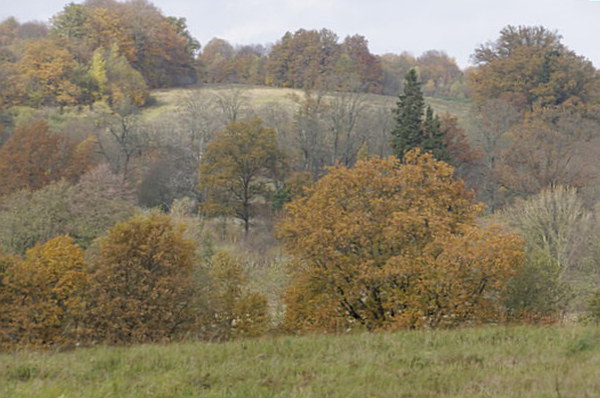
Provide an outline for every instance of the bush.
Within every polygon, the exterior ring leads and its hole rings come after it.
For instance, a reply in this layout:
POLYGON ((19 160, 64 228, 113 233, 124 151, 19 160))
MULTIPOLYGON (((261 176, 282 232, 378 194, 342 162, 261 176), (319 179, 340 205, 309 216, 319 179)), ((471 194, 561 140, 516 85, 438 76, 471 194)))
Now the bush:
POLYGON ((207 295, 209 303, 209 309, 204 325, 208 330, 208 335, 211 339, 224 340, 241 337, 254 337, 263 334, 269 329, 270 320, 266 296, 258 293, 246 291, 247 277, 240 264, 240 260, 228 253, 220 251, 214 254, 211 260, 209 272, 210 283, 207 295))
POLYGON ((193 274, 195 263, 194 246, 192 242, 184 238, 184 231, 181 225, 174 225, 169 216, 153 213, 137 216, 112 228, 107 236, 100 240, 100 250, 90 278, 89 303, 86 319, 87 336, 94 341, 114 344, 165 341, 176 339, 192 329, 195 319, 193 274))
POLYGON ((359 161, 354 168, 334 167, 303 196, 287 205, 285 217, 279 225, 279 233, 290 253, 296 258, 293 282, 287 295, 288 313, 286 319, 292 322, 292 327, 304 326, 309 329, 331 329, 341 317, 349 324, 357 324, 370 330, 385 328, 406 327, 410 328, 450 326, 469 321, 482 321, 496 318, 497 312, 502 310, 502 300, 507 281, 521 268, 523 256, 522 240, 516 234, 505 234, 497 228, 481 228, 475 222, 481 208, 460 181, 455 180, 452 167, 416 150, 405 154, 403 162, 395 158, 359 161))
POLYGON ((21 345, 34 346, 45 346, 76 341, 79 333, 78 322, 84 308, 83 293, 87 286, 87 277, 82 250, 74 244, 73 238, 61 236, 27 250, 25 259, 9 261, 4 273, 3 284, 3 291, 1 300, 4 311, 0 311, 1 328, 4 332, 0 337, 4 345, 12 347, 21 345))

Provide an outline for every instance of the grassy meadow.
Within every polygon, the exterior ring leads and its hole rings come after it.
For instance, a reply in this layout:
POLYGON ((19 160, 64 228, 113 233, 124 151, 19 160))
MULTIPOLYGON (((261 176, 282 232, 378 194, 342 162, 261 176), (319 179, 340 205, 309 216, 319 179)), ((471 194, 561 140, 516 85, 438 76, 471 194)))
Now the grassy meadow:
MULTIPOLYGON (((244 97, 249 105, 255 109, 270 103, 275 103, 284 107, 290 107, 294 106, 293 95, 302 98, 304 94, 302 89, 280 88, 261 86, 237 85, 209 85, 190 88, 184 88, 152 91, 152 96, 156 104, 145 109, 143 115, 148 120, 156 119, 175 111, 179 102, 188 94, 196 90, 202 90, 209 93, 217 93, 222 90, 226 90, 231 87, 235 87, 241 90, 244 97)), ((433 110, 440 115, 448 112, 456 116, 461 124, 465 127, 470 117, 471 100, 460 98, 447 98, 425 97, 426 103, 432 106, 433 110)), ((371 94, 364 94, 365 100, 368 105, 375 108, 382 108, 391 110, 396 106, 397 96, 390 96, 371 94)))
POLYGON ((166 345, 147 345, 131 347, 95 347, 57 353, 20 352, 0 355, 0 396, 13 398, 150 397, 434 397, 600 397, 600 328, 590 326, 552 327, 531 326, 505 327, 498 326, 441 331, 405 331, 393 333, 331 336, 274 337, 225 343, 181 343, 166 345))

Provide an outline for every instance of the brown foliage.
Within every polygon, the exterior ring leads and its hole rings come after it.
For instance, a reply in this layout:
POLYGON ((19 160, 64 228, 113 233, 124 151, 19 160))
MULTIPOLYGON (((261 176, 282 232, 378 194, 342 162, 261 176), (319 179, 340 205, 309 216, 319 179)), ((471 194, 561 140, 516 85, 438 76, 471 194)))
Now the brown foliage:
POLYGON ((36 190, 62 178, 73 180, 83 173, 87 167, 87 158, 84 154, 85 148, 81 147, 79 151, 75 143, 67 137, 61 134, 50 132, 46 121, 39 121, 29 125, 19 127, 10 137, 0 149, 0 196, 22 189, 36 190))
POLYGON ((285 246, 297 259, 293 282, 286 297, 288 307, 287 322, 292 328, 323 329, 337 329, 357 323, 368 329, 396 327, 431 327, 453 325, 470 320, 483 321, 499 310, 500 300, 496 300, 502 293, 506 282, 520 267, 522 260, 522 242, 516 235, 504 234, 495 228, 484 229, 477 226, 476 218, 481 209, 461 182, 454 179, 452 167, 413 150, 405 155, 403 163, 394 158, 361 161, 353 168, 335 167, 302 197, 287 205, 287 214, 279 226, 279 234, 285 241, 285 246))
POLYGON ((248 121, 232 123, 228 125, 226 129, 218 134, 214 140, 208 147, 200 165, 200 188, 206 191, 207 199, 203 204, 203 210, 209 214, 224 215, 231 215, 243 221, 245 231, 249 231, 250 221, 255 214, 256 198, 270 190, 266 181, 282 171, 284 157, 282 153, 277 147, 275 130, 263 127, 260 119, 256 118, 248 121))
POLYGON ((266 297, 258 293, 246 291, 245 286, 247 282, 247 277, 240 264, 240 259, 225 252, 217 252, 212 258, 209 272, 210 284, 208 295, 209 305, 209 310, 203 326, 208 329, 208 333, 211 339, 224 340, 239 337, 254 337, 265 333, 269 326, 269 317, 266 297))
POLYGON ((173 224, 169 216, 152 213, 135 217, 112 228, 108 235, 100 241, 100 253, 94 265, 90 279, 89 302, 85 320, 87 337, 94 341, 114 344, 147 342, 171 340, 189 330, 194 321, 193 306, 194 299, 192 274, 195 260, 193 243, 184 238, 183 226, 173 224))
POLYGON ((22 345, 33 346, 45 346, 75 341, 78 333, 77 320, 81 315, 84 305, 82 295, 87 286, 87 277, 82 250, 75 245, 72 238, 61 236, 27 250, 25 259, 8 261, 2 283, 0 319, 1 325, 0 344, 11 347, 22 345))
POLYGON ((486 100, 496 98, 503 98, 524 110, 531 110, 534 105, 544 106, 561 104, 569 101, 578 100, 588 101, 596 95, 599 82, 599 76, 592 63, 565 47, 560 41, 561 37, 555 32, 549 31, 543 27, 508 26, 501 30, 499 38, 494 42, 478 48, 474 55, 474 59, 479 65, 469 76, 469 82, 475 99, 481 104, 486 100))

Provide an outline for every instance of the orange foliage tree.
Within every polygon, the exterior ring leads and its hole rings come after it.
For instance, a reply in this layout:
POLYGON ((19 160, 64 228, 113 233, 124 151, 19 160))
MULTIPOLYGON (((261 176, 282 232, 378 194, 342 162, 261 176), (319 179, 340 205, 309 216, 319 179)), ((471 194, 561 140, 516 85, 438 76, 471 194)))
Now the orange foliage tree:
POLYGON ((394 327, 434 327, 449 326, 468 321, 482 321, 496 317, 501 310, 501 300, 507 280, 520 269, 523 256, 523 242, 517 235, 503 233, 496 227, 482 228, 475 221, 482 207, 474 201, 462 182, 453 178, 453 168, 416 150, 407 153, 402 162, 394 158, 361 161, 353 168, 335 167, 302 197, 286 205, 287 212, 278 229, 287 249, 296 259, 293 279, 285 298, 287 305, 286 324, 293 329, 337 329, 359 324, 370 330, 394 327))
POLYGON ((0 299, 0 328, 3 332, 0 336, 0 343, 9 346, 23 345, 42 346, 73 341, 78 335, 78 320, 84 307, 82 294, 88 284, 83 252, 70 237, 60 236, 38 245, 27 251, 25 259, 20 260, 8 259, 2 282, 2 291, 0 299))
MULTIPOLYGON (((86 154, 78 152, 77 144, 64 135, 50 132, 46 121, 39 121, 30 125, 18 127, 0 149, 0 195, 8 194, 21 189, 26 189, 36 190, 52 182, 65 178, 72 180, 82 174, 88 166, 86 154)), ((89 149, 78 148, 89 154, 89 149)))
POLYGON ((91 273, 88 306, 85 320, 87 336, 94 341, 109 343, 132 343, 170 340, 189 329, 195 321, 193 311, 194 294, 192 274, 195 260, 195 249, 192 242, 184 238, 183 226, 174 225, 169 216, 152 213, 148 215, 141 215, 116 225, 100 243, 99 252, 91 273))

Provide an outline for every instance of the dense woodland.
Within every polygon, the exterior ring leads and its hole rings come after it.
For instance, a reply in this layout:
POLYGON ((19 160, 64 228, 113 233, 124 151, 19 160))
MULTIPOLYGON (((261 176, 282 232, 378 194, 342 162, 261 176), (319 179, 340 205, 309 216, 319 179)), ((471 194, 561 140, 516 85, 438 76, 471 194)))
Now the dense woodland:
POLYGON ((563 45, 559 34, 543 27, 506 26, 494 40, 473 50, 474 66, 462 71, 444 51, 432 50, 420 55, 370 53, 367 39, 359 34, 341 39, 329 29, 286 32, 275 44, 236 46, 218 37, 202 45, 190 35, 184 18, 166 16, 148 1, 87 0, 82 4, 68 4, 47 22, 20 22, 11 17, 0 24, 0 348, 140 343, 193 339, 222 340, 273 333, 369 331, 445 327, 507 322, 599 321, 600 317, 600 193, 598 186, 600 147, 600 75, 589 60, 563 45), (285 101, 252 97, 263 86, 286 90, 285 101), (451 106, 459 104, 469 108, 467 114, 437 113, 435 99, 451 106))

